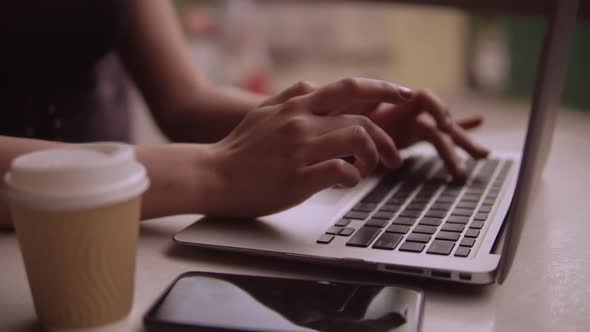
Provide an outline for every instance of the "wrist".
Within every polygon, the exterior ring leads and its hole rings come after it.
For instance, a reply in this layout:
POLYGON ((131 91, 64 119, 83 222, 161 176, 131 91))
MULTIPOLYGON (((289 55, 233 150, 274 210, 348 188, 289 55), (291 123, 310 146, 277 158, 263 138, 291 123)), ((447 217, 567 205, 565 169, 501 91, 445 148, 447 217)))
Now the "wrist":
POLYGON ((200 213, 207 214, 219 208, 218 199, 221 188, 215 169, 215 160, 212 144, 167 144, 169 145, 136 146, 137 159, 144 164, 151 182, 150 187, 144 196, 143 210, 142 218, 152 218, 170 215, 200 213))

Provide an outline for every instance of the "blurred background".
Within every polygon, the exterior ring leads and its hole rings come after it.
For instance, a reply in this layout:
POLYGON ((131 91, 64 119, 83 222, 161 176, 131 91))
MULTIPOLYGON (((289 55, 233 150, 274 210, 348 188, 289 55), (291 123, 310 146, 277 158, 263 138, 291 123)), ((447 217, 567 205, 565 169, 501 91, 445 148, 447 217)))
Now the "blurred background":
MULTIPOLYGON (((255 92, 270 93, 276 92, 299 80, 306 80, 325 83, 349 76, 361 76, 388 80, 413 88, 429 88, 463 108, 480 108, 478 102, 489 100, 501 100, 503 109, 528 111, 545 27, 543 18, 482 15, 447 8, 351 1, 194 0, 174 0, 187 43, 201 74, 213 82, 239 86, 255 92)), ((590 23, 579 23, 563 101, 564 108, 579 112, 590 111, 590 23)), ((154 143, 163 140, 140 103, 136 115, 136 141, 154 143)))

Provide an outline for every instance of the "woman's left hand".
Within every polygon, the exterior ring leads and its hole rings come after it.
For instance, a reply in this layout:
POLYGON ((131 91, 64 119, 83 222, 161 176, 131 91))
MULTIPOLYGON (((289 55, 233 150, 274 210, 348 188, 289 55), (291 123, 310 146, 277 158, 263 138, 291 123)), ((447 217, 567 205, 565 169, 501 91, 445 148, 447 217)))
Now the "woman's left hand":
POLYGON ((476 159, 484 158, 489 154, 489 150, 477 143, 468 135, 466 131, 480 126, 483 121, 483 117, 472 117, 456 121, 452 119, 450 112, 444 102, 429 90, 414 91, 412 99, 407 103, 396 105, 383 103, 376 106, 372 112, 367 112, 367 116, 374 122, 382 128, 392 137, 398 148, 405 148, 421 141, 426 141, 432 144, 436 149, 454 178, 464 180, 467 175, 456 153, 456 146, 460 147, 476 159), (437 120, 436 124, 425 117, 421 116, 425 111, 437 120))

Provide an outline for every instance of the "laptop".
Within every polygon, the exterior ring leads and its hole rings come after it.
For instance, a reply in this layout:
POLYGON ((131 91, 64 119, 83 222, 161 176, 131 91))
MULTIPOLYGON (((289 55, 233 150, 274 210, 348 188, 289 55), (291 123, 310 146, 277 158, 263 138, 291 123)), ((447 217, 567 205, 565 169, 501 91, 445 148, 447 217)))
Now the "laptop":
POLYGON ((451 281, 470 284, 488 284, 505 279, 513 260, 531 199, 548 155, 576 22, 578 0, 566 1, 555 1, 555 11, 551 12, 535 89, 523 153, 494 153, 486 159, 477 161, 465 157, 465 165, 470 175, 466 183, 453 182, 441 160, 431 151, 420 147, 408 150, 403 167, 395 172, 380 171, 368 177, 355 187, 344 189, 333 188, 322 191, 301 204, 283 212, 257 219, 221 218, 204 217, 175 235, 174 240, 180 244, 206 248, 261 255, 451 281))

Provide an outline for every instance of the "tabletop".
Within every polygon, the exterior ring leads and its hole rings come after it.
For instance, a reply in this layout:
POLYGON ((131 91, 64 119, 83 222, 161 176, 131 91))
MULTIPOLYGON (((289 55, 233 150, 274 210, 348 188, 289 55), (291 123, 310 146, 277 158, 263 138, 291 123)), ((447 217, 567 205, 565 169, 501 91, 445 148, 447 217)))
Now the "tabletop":
MULTIPOLYGON (((391 274, 362 272, 349 269, 212 251, 174 245, 171 236, 199 218, 195 215, 174 216, 141 222, 138 249, 135 296, 132 311, 124 323, 130 331, 143 331, 142 318, 149 307, 176 276, 187 271, 208 271, 298 277, 331 278, 393 283, 422 288, 426 295, 425 314, 423 324, 423 331, 586 331, 590 329, 590 258, 590 221, 584 205, 588 203, 587 195, 590 191, 590 177, 587 173, 590 162, 590 113, 563 111, 559 115, 553 148, 542 182, 530 210, 513 267, 504 285, 468 286, 402 277, 391 274)), ((0 232, 0 331, 39 331, 16 236, 13 232, 0 232)), ((493 149, 514 150, 522 147, 528 113, 524 105, 462 97, 449 103, 462 114, 476 112, 486 114, 486 125, 474 135, 493 149)))

